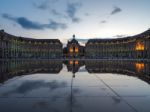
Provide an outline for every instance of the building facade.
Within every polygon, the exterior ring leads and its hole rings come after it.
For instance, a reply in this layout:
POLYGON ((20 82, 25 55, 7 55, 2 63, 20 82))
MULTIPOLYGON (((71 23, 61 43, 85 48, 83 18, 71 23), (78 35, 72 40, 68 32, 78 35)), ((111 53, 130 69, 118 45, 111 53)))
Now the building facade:
POLYGON ((20 37, 18 37, 5 33, 2 29, 0 32, 0 58, 3 59, 31 59, 29 58, 42 59, 59 58, 61 58, 63 54, 62 43, 57 39, 36 39, 20 37))
POLYGON ((138 35, 137 35, 130 37, 121 38, 115 39, 92 39, 88 40, 88 41, 85 46, 85 57, 88 58, 99 58, 104 59, 121 58, 121 59, 126 58, 134 58, 139 59, 137 58, 146 59, 150 59, 150 30, 147 30, 147 31, 138 35))
POLYGON ((81 46, 75 38, 75 35, 73 35, 73 39, 70 41, 68 41, 67 45, 64 49, 64 57, 69 58, 80 58, 84 57, 84 46, 81 46))
POLYGON ((63 48, 63 46, 59 39, 36 39, 21 37, 14 36, 7 33, 2 30, 0 30, 0 59, 54 59, 69 58, 69 59, 73 58, 94 59, 150 59, 150 29, 140 34, 129 37, 113 39, 89 39, 87 43, 86 42, 85 47, 80 45, 78 41, 75 39, 75 35, 73 35, 73 39, 69 41, 68 40, 67 46, 63 48))

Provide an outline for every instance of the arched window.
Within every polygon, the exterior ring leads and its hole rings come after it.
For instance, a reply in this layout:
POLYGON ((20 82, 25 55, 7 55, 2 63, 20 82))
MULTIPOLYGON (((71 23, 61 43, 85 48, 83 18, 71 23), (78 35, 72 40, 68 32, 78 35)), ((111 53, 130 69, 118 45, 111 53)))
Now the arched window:
POLYGON ((139 51, 143 51, 145 48, 144 47, 144 43, 142 42, 137 42, 135 48, 135 50, 139 51))
POLYGON ((79 52, 79 48, 77 47, 75 47, 75 52, 78 53, 79 52))
POLYGON ((70 53, 73 53, 73 47, 70 47, 69 50, 70 53))

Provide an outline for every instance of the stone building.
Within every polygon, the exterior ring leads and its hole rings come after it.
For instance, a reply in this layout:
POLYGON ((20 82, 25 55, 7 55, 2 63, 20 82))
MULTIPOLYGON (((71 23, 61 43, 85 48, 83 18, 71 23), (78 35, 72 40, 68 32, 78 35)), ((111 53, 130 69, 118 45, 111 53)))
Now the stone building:
POLYGON ((84 46, 81 46, 75 38, 75 35, 73 35, 73 39, 70 41, 68 41, 67 45, 64 49, 64 57, 71 58, 80 58, 84 56, 84 46))
POLYGON ((75 58, 96 59, 150 59, 150 29, 138 35, 123 38, 111 39, 89 39, 85 46, 85 47, 80 45, 78 41, 75 39, 75 35, 73 35, 73 39, 69 41, 68 42, 66 47, 64 49, 62 43, 57 39, 36 39, 21 37, 14 36, 4 32, 3 30, 0 30, 0 59, 51 59, 55 58, 60 59, 64 57, 65 58, 70 58, 68 59, 75 58))
POLYGON ((121 59, 125 58, 129 59, 133 58, 150 59, 150 29, 138 35, 133 36, 129 37, 113 39, 92 39, 88 40, 88 41, 85 46, 85 57, 88 58, 99 58, 104 59, 121 58, 121 59))
POLYGON ((61 58, 63 54, 62 43, 57 39, 36 39, 20 37, 17 37, 4 32, 2 29, 0 32, 0 58, 7 59, 28 59, 32 58, 41 59, 60 58, 61 58))

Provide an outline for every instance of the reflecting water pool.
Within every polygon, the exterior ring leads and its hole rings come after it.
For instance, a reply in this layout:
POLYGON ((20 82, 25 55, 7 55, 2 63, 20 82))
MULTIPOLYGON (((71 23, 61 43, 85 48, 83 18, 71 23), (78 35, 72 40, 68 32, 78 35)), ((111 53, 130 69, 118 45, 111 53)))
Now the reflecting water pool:
POLYGON ((150 112, 150 84, 150 62, 148 61, 114 60, 86 60, 82 61, 76 60, 69 60, 65 61, 61 60, 42 60, 38 61, 32 60, 14 60, 10 61, 4 60, 0 62, 0 112, 150 112))

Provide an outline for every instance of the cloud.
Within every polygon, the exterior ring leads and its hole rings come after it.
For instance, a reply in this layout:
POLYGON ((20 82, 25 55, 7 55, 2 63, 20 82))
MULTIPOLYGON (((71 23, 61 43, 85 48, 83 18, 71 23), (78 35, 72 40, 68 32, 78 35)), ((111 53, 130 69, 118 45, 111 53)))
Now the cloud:
POLYGON ((73 23, 74 22, 80 22, 81 19, 77 17, 76 16, 77 10, 81 7, 81 3, 69 3, 67 4, 67 8, 66 12, 68 16, 68 18, 69 16, 73 23))
POLYGON ((62 14, 58 12, 54 9, 51 10, 51 11, 54 15, 59 16, 62 14))
POLYGON ((111 11, 111 15, 113 15, 122 11, 122 9, 116 6, 115 6, 112 12, 111 11))
POLYGON ((53 14, 53 16, 56 16, 61 18, 68 19, 68 18, 72 20, 72 22, 77 23, 81 21, 81 20, 80 18, 76 16, 76 14, 78 10, 81 6, 81 3, 78 2, 72 3, 65 2, 66 8, 65 10, 67 11, 63 12, 64 11, 58 12, 57 10, 55 6, 54 8, 54 4, 56 5, 60 5, 55 2, 57 2, 60 0, 35 0, 37 1, 33 2, 33 6, 38 9, 45 11, 50 11, 51 14, 53 14))
POLYGON ((33 2, 33 6, 39 9, 44 10, 48 9, 49 7, 48 3, 49 5, 49 1, 47 0, 41 0, 37 2, 33 2))
POLYGON ((85 16, 90 16, 90 14, 88 13, 84 13, 85 16))
POLYGON ((119 38, 123 38, 129 36, 127 35, 117 35, 112 37, 119 38))
POLYGON ((53 9, 51 10, 50 10, 53 15, 56 16, 63 18, 67 18, 67 16, 59 12, 54 9, 53 9))
POLYGON ((68 84, 65 82, 64 81, 60 82, 56 81, 57 80, 53 80, 50 82, 46 82, 42 80, 39 80, 35 81, 25 81, 20 85, 13 90, 8 91, 4 93, 3 92, 3 96, 8 96, 12 94, 25 94, 31 91, 42 88, 48 88, 52 91, 51 92, 56 89, 61 88, 63 88, 67 86, 68 84))
POLYGON ((59 23, 52 20, 51 20, 49 24, 45 25, 45 27, 55 30, 59 29, 57 28, 66 29, 67 27, 67 25, 63 23, 59 23))
POLYGON ((10 15, 6 14, 2 14, 2 17, 9 20, 13 21, 18 24, 23 28, 29 30, 31 29, 36 30, 42 30, 46 28, 52 29, 53 30, 62 29, 66 29, 67 27, 67 25, 63 23, 59 23, 52 20, 50 20, 49 24, 43 24, 36 22, 30 20, 24 17, 14 17, 10 15))
POLYGON ((76 18, 72 18, 72 20, 74 23, 78 23, 82 20, 80 18, 74 17, 76 18))
POLYGON ((103 20, 99 23, 105 24, 103 23, 107 23, 107 21, 106 20, 103 20))
POLYGON ((31 4, 34 4, 32 5, 38 9, 43 10, 51 9, 50 8, 50 4, 56 3, 58 0, 36 0, 31 4))

